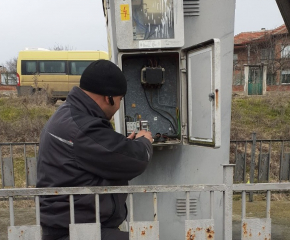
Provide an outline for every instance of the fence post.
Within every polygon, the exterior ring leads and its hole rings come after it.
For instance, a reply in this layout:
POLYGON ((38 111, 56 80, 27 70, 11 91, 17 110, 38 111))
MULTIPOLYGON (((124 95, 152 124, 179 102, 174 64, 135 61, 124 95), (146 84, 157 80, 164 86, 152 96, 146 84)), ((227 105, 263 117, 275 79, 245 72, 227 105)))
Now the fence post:
POLYGON ((232 208, 233 188, 233 170, 235 165, 233 164, 227 164, 223 165, 223 182, 226 186, 226 190, 223 194, 223 208, 224 220, 223 239, 226 240, 232 240, 232 208))
MULTIPOLYGON (((252 143, 251 156, 250 173, 250 183, 254 183, 254 179, 255 165, 255 159, 256 143, 256 133, 252 133, 252 143)), ((253 200, 253 193, 251 190, 249 193, 249 201, 252 202, 253 200)))

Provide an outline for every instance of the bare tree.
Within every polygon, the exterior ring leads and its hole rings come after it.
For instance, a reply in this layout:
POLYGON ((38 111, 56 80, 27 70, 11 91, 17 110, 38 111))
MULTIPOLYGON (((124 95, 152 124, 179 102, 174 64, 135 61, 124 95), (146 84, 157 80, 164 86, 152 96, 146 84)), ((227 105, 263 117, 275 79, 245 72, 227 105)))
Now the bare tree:
POLYGON ((279 74, 279 72, 285 69, 289 69, 290 65, 290 50, 288 53, 287 49, 290 44, 290 39, 289 34, 285 33, 286 34, 274 34, 271 32, 265 32, 264 36, 258 41, 252 42, 250 46, 251 48, 251 64, 258 64, 263 63, 268 65, 268 77, 272 79, 272 84, 275 84, 277 80, 276 78, 279 74))
POLYGON ((11 73, 12 74, 16 74, 17 72, 17 59, 15 56, 14 58, 10 59, 12 60, 6 61, 5 67, 7 72, 11 73))
POLYGON ((13 85, 17 83, 17 79, 16 75, 17 71, 17 58, 15 57, 10 60, 6 61, 6 63, 2 66, 1 77, 1 83, 3 83, 7 85, 13 85))

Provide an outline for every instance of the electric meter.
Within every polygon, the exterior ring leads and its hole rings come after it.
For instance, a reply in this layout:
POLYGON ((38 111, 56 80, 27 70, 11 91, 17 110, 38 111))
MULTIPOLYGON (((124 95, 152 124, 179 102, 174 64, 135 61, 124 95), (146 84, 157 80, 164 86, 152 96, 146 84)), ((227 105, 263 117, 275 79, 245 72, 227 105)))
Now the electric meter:
POLYGON ((119 49, 145 49, 168 48, 173 48, 182 47, 184 44, 184 34, 183 11, 183 2, 178 0, 117 0, 115 9, 116 19, 117 45, 119 49))

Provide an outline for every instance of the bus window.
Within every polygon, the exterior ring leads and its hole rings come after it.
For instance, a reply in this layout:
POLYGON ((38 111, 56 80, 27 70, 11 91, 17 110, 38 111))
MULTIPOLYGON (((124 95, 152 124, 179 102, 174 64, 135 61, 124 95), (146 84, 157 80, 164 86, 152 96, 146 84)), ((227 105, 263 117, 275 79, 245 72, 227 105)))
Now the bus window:
POLYGON ((69 74, 72 75, 82 75, 82 74, 85 69, 92 61, 70 61, 69 65, 70 67, 70 69, 69 74))
POLYGON ((40 89, 44 89, 49 97, 53 99, 58 99, 65 100, 70 90, 75 86, 79 86, 80 77, 86 67, 91 63, 99 59, 108 59, 108 53, 101 51, 53 51, 31 50, 19 51, 17 63, 18 84, 17 88, 18 96, 30 94, 35 91, 40 89))
POLYGON ((65 74, 66 72, 65 65, 65 61, 39 61, 39 73, 61 73, 65 74))
POLYGON ((36 65, 36 61, 22 61, 22 67, 21 71, 22 75, 32 75, 36 73, 37 71, 36 65))

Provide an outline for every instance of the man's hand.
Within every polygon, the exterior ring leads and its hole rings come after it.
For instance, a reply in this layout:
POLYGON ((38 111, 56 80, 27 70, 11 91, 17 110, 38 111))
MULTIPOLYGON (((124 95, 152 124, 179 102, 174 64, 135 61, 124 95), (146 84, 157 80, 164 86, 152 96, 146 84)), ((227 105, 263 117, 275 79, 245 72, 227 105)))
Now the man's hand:
POLYGON ((131 139, 132 141, 135 137, 135 132, 133 131, 127 138, 131 139))
MULTIPOLYGON (((139 131, 139 133, 134 137, 136 138, 143 137, 143 136, 148 139, 152 144, 154 140, 153 140, 151 132, 144 130, 143 130, 139 131)), ((131 135, 128 137, 129 138, 131 135)))

